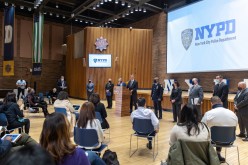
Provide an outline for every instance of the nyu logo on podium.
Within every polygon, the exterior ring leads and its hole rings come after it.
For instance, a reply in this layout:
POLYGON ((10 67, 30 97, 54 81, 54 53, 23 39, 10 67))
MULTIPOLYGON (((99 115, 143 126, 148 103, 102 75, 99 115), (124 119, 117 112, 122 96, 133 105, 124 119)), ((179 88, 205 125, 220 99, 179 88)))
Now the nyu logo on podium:
POLYGON ((174 79, 164 79, 165 84, 164 93, 166 94, 170 94, 172 90, 173 86, 172 86, 174 82, 174 79))

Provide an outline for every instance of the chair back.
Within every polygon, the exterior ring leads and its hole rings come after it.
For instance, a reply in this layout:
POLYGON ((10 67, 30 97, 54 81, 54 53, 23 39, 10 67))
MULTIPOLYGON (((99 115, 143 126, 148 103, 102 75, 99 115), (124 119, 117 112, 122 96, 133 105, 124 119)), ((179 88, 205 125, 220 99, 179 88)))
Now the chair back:
POLYGON ((61 113, 65 115, 66 117, 67 115, 66 108, 56 107, 54 107, 56 113, 61 113))
POLYGON ((139 133, 146 134, 152 133, 154 130, 154 126, 152 124, 151 119, 142 119, 134 118, 133 121, 133 130, 139 133))
POLYGON ((95 112, 95 116, 97 120, 98 119, 100 122, 101 124, 103 121, 103 120, 101 116, 100 112, 95 112))
POLYGON ((228 145, 232 144, 235 140, 236 139, 236 135, 235 133, 236 127, 219 126, 215 126, 211 127, 211 138, 212 142, 214 142, 216 144, 228 145))
POLYGON ((0 126, 6 127, 8 124, 7 118, 5 114, 4 113, 0 113, 0 126))
POLYGON ((74 140, 77 145, 84 147, 91 147, 98 146, 99 144, 97 132, 95 129, 88 129, 76 127, 74 127, 74 140))

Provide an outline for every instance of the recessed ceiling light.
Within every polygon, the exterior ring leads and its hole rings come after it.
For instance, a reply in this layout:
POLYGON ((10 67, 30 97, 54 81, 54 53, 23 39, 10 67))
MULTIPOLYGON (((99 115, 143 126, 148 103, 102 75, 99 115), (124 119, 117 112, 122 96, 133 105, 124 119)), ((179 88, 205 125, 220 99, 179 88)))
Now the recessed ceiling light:
POLYGON ((64 19, 67 17, 63 16, 63 20, 64 19))
POLYGON ((50 16, 52 16, 53 15, 50 11, 50 16))
POLYGON ((128 8, 132 7, 131 6, 131 3, 128 3, 128 8))
POLYGON ((118 4, 118 0, 115 0, 115 3, 118 4))
POLYGON ((146 11, 145 7, 143 10, 144 14, 146 11))
POLYGON ((28 10, 29 11, 33 10, 29 7, 28 10))
POLYGON ((59 17, 59 14, 56 14, 56 17, 59 17))
POLYGON ((125 6, 125 1, 122 1, 121 5, 124 6, 125 6))
POLYGON ((20 9, 24 9, 24 6, 20 6, 20 9))

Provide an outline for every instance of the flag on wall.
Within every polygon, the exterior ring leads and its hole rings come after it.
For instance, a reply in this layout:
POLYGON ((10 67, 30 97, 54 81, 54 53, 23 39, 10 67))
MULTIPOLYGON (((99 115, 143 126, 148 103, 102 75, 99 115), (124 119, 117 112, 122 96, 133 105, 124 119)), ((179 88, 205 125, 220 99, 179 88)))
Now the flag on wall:
POLYGON ((12 6, 8 7, 5 7, 4 12, 4 50, 3 67, 3 76, 14 76, 14 22, 15 8, 12 6))
POLYGON ((33 71, 33 75, 41 75, 42 67, 42 63, 43 45, 43 38, 44 20, 44 15, 41 13, 37 14, 35 14, 34 17, 33 34, 33 71))

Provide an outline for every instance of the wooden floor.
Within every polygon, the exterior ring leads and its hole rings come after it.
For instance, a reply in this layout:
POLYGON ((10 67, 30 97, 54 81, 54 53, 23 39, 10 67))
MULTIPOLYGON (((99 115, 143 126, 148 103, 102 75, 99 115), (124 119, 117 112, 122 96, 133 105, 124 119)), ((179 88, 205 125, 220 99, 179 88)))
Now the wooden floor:
MULTIPOLYGON (((139 149, 130 159, 129 154, 130 138, 130 134, 133 133, 131 124, 130 117, 117 117, 115 114, 115 108, 111 109, 107 109, 108 116, 107 119, 110 125, 111 133, 111 139, 108 148, 116 152, 121 165, 160 165, 161 160, 165 160, 167 156, 169 147, 169 139, 170 131, 174 124, 172 121, 172 112, 163 112, 163 118, 160 122, 160 131, 158 135, 159 141, 159 153, 155 161, 153 161, 152 156, 151 150, 148 150, 146 147, 147 140, 139 139, 139 149)), ((38 142, 41 131, 44 118, 42 113, 35 114, 25 113, 27 117, 31 120, 31 124, 30 135, 38 142)), ((239 146, 240 158, 242 165, 248 165, 248 142, 244 142, 240 139, 238 137, 235 144, 239 146)), ((227 150, 227 162, 231 165, 237 165, 238 163, 236 148, 231 148, 227 150)), ((86 101, 71 99, 69 100, 74 104, 81 104, 86 101)), ((49 111, 51 114, 54 110, 52 105, 49 105, 49 111)), ((133 138, 133 147, 135 147, 136 142, 133 138)), ((104 100, 103 102, 106 107, 106 103, 104 100)), ((107 137, 107 135, 104 136, 107 137)))

